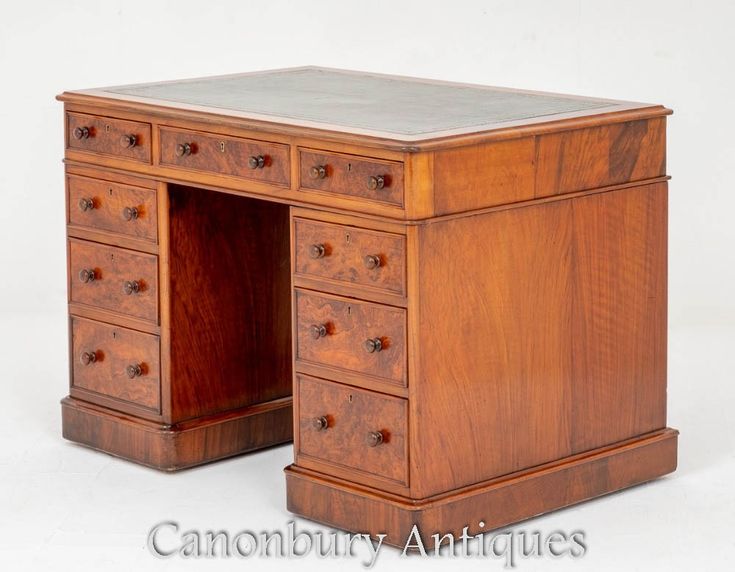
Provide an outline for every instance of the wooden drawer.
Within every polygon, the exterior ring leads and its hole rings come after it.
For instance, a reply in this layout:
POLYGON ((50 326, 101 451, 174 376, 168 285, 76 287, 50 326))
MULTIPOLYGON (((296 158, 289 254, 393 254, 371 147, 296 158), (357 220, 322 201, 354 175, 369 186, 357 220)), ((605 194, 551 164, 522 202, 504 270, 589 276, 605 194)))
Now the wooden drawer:
POLYGON ((160 410, 159 356, 160 352, 158 336, 152 335, 72 316, 71 324, 72 336, 72 387, 96 394, 130 403, 156 411, 160 410))
POLYGON ((373 377, 382 382, 403 386, 407 386, 406 363, 406 319, 405 310, 371 303, 296 290, 296 361, 326 366, 358 373, 373 377))
POLYGON ((161 164, 185 169, 240 177, 285 186, 289 186, 290 176, 290 154, 288 145, 209 133, 165 127, 160 128, 161 164))
POLYGON ((405 296, 406 267, 405 236, 298 218, 294 218, 294 266, 295 274, 370 287, 405 296))
POLYGON ((157 256, 89 242, 70 239, 70 297, 72 302, 90 305, 156 323, 158 322, 158 271, 157 256))
POLYGON ((112 232, 150 241, 157 242, 157 207, 155 190, 113 183, 107 181, 72 175, 68 175, 67 182, 69 201, 68 223, 74 225, 112 232))
POLYGON ((402 399, 304 376, 297 376, 298 420, 298 454, 304 456, 364 473, 368 476, 378 476, 408 486, 407 444, 408 440, 407 401, 402 399))
POLYGON ((151 124, 93 115, 70 112, 67 116, 67 142, 68 148, 128 159, 147 163, 151 162, 151 124))
POLYGON ((403 207, 404 202, 403 179, 403 163, 393 162, 312 150, 300 149, 300 189, 309 189, 350 196, 403 207))

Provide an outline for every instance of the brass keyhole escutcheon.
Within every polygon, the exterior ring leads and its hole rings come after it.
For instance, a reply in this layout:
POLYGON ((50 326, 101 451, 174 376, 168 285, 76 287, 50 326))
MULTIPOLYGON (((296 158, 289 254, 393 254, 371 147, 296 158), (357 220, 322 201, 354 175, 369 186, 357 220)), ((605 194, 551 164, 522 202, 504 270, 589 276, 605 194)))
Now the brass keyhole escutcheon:
POLYGON ((225 141, 220 141, 219 144, 220 152, 225 153, 225 141))

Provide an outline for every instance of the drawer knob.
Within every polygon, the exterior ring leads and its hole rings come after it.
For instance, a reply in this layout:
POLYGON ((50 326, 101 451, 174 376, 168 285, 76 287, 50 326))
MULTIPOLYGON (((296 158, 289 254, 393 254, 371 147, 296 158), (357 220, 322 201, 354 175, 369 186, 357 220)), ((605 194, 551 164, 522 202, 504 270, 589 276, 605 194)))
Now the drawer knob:
POLYGON ((367 269, 375 269, 381 267, 381 259, 379 255, 366 255, 364 258, 364 264, 367 269))
POLYGON ((137 219, 139 215, 139 211, 138 211, 137 207, 125 207, 123 210, 123 218, 127 221, 132 221, 137 219))
POLYGON ((89 283, 94 282, 96 278, 96 274, 94 269, 81 269, 78 274, 79 280, 83 283, 89 283))
POLYGON ((325 165, 317 165, 311 167, 309 172, 312 179, 322 179, 326 178, 327 174, 326 167, 325 165))
POLYGON ((320 431, 328 429, 328 419, 324 416, 320 416, 312 419, 312 425, 315 430, 320 431))
POLYGON ((79 126, 74 128, 73 135, 75 139, 80 140, 89 138, 90 134, 90 128, 83 126, 79 126))
POLYGON ((368 353, 372 353, 379 352, 383 349, 383 343, 381 339, 376 337, 377 338, 370 338, 364 341, 364 345, 365 349, 368 353))
POLYGON ((120 145, 124 148, 131 148, 135 147, 138 141, 137 136, 133 134, 123 134, 120 139, 120 145))
POLYGON ((370 431, 367 436, 367 444, 371 447, 375 447, 383 443, 385 439, 382 431, 370 431))
POLYGON ((134 281, 125 281, 123 284, 123 293, 127 295, 137 294, 141 290, 141 286, 139 281, 132 280, 134 281))
POLYGON ((327 326, 323 324, 319 325, 315 324, 310 327, 311 334, 314 339, 318 339, 327 336, 327 326))
POLYGON ((126 372, 127 376, 131 379, 142 376, 143 372, 142 364, 131 364, 126 367, 126 372))
POLYGON ((80 198, 78 204, 80 210, 84 212, 91 210, 95 208, 94 200, 90 198, 80 198))
POLYGON ((385 177, 382 175, 375 176, 369 176, 367 180, 367 186, 369 190, 376 190, 383 189, 385 185, 385 177))
POLYGON ((98 358, 96 351, 88 352, 86 351, 81 354, 80 359, 81 363, 86 366, 96 362, 98 358))
POLYGON ((177 156, 182 157, 191 155, 192 151, 192 145, 189 143, 178 143, 175 152, 177 156))
POLYGON ((248 160, 248 165, 250 169, 259 169, 265 167, 265 157, 262 155, 258 155, 256 156, 250 156, 248 160))
POLYGON ((312 244, 309 248, 309 256, 313 259, 319 259, 324 257, 326 253, 326 247, 322 244, 312 244))

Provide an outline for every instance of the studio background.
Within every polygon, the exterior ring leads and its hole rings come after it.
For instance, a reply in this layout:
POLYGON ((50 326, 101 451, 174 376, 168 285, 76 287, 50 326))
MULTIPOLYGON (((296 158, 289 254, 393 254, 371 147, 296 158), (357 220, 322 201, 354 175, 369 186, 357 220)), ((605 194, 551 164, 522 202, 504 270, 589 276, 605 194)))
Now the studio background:
MULTIPOLYGON (((0 9, 0 268, 0 361, 2 365, 0 414, 0 561, 14 564, 8 569, 78 570, 220 568, 251 566, 266 569, 294 566, 336 570, 346 562, 310 558, 298 563, 281 560, 184 562, 155 560, 143 546, 148 528, 163 520, 178 520, 184 528, 283 530, 292 517, 286 512, 282 469, 291 459, 291 447, 282 447, 174 475, 165 475, 66 443, 61 440, 59 399, 67 393, 68 380, 62 105, 53 97, 64 90, 156 81, 308 64, 663 104, 675 111, 668 120, 669 226, 669 425, 681 429, 679 471, 662 480, 516 526, 517 530, 585 530, 590 550, 581 561, 520 561, 521 569, 681 569, 732 566, 735 544, 729 530, 735 510, 735 425, 731 411, 735 398, 735 296, 735 235, 732 169, 735 159, 732 110, 735 3, 727 1, 401 1, 397 0, 345 1, 73 1, 6 3, 0 9)), ((499 562, 402 559, 392 550, 382 553, 377 568, 503 567, 499 562)), ((325 530, 316 524, 298 520, 300 529, 325 530)), ((346 563, 350 569, 361 569, 359 557, 346 563)))

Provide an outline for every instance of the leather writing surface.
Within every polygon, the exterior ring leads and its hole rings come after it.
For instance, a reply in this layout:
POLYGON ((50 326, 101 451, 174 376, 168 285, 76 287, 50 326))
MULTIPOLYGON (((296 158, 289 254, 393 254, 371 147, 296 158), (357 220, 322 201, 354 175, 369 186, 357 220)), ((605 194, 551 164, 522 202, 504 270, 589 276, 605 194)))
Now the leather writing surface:
POLYGON ((552 94, 532 93, 506 89, 435 82, 406 78, 315 68, 299 68, 276 71, 108 88, 105 92, 257 114, 275 118, 314 122, 379 131, 401 135, 421 135, 444 131, 595 109, 609 106, 614 102, 552 94))

